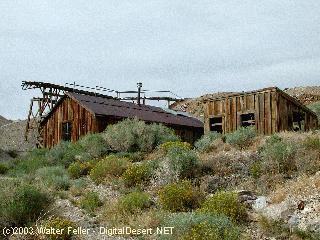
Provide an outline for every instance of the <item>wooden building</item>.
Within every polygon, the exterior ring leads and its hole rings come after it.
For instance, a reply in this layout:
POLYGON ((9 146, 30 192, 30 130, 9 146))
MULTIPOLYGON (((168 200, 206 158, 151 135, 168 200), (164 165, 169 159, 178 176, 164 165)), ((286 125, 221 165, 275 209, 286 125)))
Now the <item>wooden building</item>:
POLYGON ((225 133, 233 132, 239 128, 254 125, 260 134, 272 134, 281 131, 298 131, 296 130, 306 131, 317 128, 318 124, 317 115, 297 100, 276 87, 271 87, 264 89, 248 92, 233 94, 224 97, 214 98, 206 100, 204 110, 205 121, 204 126, 205 132, 214 131, 225 133))
POLYGON ((203 124, 200 120, 181 114, 171 111, 167 111, 161 108, 147 105, 141 105, 103 97, 99 96, 92 96, 73 93, 70 92, 65 94, 48 114, 41 122, 42 134, 42 140, 44 147, 51 148, 62 140, 71 141, 76 141, 82 136, 90 132, 93 133, 103 132, 108 124, 113 124, 126 118, 133 118, 135 117, 148 123, 161 123, 175 130, 176 134, 180 136, 185 141, 192 143, 200 137, 203 133, 203 124))

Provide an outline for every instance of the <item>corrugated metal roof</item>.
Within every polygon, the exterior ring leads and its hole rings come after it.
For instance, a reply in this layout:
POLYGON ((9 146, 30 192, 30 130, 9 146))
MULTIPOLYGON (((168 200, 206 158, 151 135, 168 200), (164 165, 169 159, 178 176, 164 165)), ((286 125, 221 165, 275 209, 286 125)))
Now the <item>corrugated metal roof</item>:
POLYGON ((158 107, 146 105, 138 105, 133 103, 112 99, 105 98, 96 96, 83 95, 74 93, 67 93, 67 95, 75 100, 84 107, 96 115, 109 116, 114 116, 124 118, 132 118, 136 117, 141 120, 150 122, 154 122, 167 124, 178 125, 200 128, 203 128, 203 123, 199 120, 195 118, 179 114, 174 114, 164 110, 158 107))

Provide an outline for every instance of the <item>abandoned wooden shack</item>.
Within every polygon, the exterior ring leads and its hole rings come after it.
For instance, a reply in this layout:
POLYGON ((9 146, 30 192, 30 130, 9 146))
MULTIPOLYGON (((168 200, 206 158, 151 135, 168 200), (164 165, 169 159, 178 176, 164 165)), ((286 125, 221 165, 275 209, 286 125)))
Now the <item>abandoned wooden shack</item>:
POLYGON ((44 147, 51 148, 62 140, 69 141, 76 141, 82 136, 88 133, 96 133, 104 131, 109 124, 113 124, 126 118, 133 118, 135 117, 148 123, 161 123, 175 130, 175 133, 180 136, 182 140, 192 143, 203 135, 203 123, 198 119, 181 114, 176 113, 172 111, 167 111, 161 108, 147 105, 139 105, 114 99, 106 98, 99 96, 91 96, 68 92, 64 95, 53 108, 44 118, 41 123, 42 133, 42 140, 44 147))
POLYGON ((267 135, 282 131, 307 131, 316 128, 318 125, 317 115, 297 100, 276 87, 271 87, 259 90, 234 94, 222 97, 209 99, 205 101, 204 125, 205 133, 212 131, 223 133, 227 133, 232 132, 241 127, 251 126, 255 126, 258 133, 267 135))

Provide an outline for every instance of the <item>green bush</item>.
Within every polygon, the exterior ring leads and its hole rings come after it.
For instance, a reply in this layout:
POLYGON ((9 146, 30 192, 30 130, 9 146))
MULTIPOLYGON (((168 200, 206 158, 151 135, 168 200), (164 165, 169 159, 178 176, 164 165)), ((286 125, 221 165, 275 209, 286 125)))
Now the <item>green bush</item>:
POLYGON ((78 141, 77 144, 81 145, 82 147, 91 158, 98 158, 103 156, 107 154, 109 147, 108 147, 106 142, 102 135, 103 134, 87 134, 78 141))
POLYGON ((58 144, 48 152, 47 157, 48 161, 53 165, 57 165, 55 164, 62 165, 66 167, 67 167, 76 160, 78 160, 85 161, 90 159, 90 157, 86 150, 78 143, 74 143, 62 141, 58 144))
POLYGON ((234 132, 226 134, 226 142, 231 145, 239 148, 242 149, 249 146, 249 145, 253 143, 254 139, 256 136, 256 131, 254 127, 242 127, 240 128, 234 132))
POLYGON ((98 184, 108 180, 113 177, 120 177, 124 172, 131 164, 130 160, 127 158, 123 157, 119 157, 111 155, 112 156, 108 156, 104 159, 98 162, 95 166, 90 172, 90 176, 92 180, 98 184))
POLYGON ((15 161, 15 163, 10 171, 12 175, 16 176, 20 176, 26 174, 33 173, 38 169, 48 165, 47 158, 46 160, 46 155, 48 151, 47 149, 34 149, 30 151, 26 154, 26 155, 15 161))
POLYGON ((71 178, 76 179, 81 177, 82 176, 86 175, 90 172, 93 167, 93 164, 90 162, 81 162, 77 161, 69 165, 68 170, 68 172, 71 178))
POLYGON ((94 192, 87 192, 84 196, 80 201, 80 207, 84 209, 90 213, 93 213, 98 207, 102 205, 102 202, 100 201, 98 193, 94 192))
POLYGON ((221 240, 236 240, 240 239, 240 233, 239 228, 226 217, 200 213, 192 212, 188 212, 186 213, 178 213, 169 215, 164 221, 163 226, 169 226, 174 228, 172 235, 161 235, 159 240, 169 240, 173 239, 184 240, 196 240, 200 239, 221 240))
POLYGON ((209 133, 204 135, 198 140, 194 143, 196 149, 200 152, 206 152, 210 150, 211 150, 212 147, 215 140, 222 138, 222 135, 220 133, 216 132, 209 132, 209 133))
POLYGON ((59 217, 55 217, 50 219, 45 223, 45 227, 49 229, 53 228, 54 229, 63 229, 65 230, 61 233, 63 234, 55 234, 45 235, 46 239, 47 237, 51 240, 72 240, 74 235, 72 231, 69 232, 68 229, 70 226, 72 229, 76 229, 76 227, 77 227, 75 223, 65 218, 59 217))
POLYGON ((199 206, 201 199, 201 194, 194 189, 190 181, 185 180, 183 181, 169 184, 163 187, 159 192, 159 201, 163 208, 172 212, 188 211, 189 210, 197 208, 199 206))
POLYGON ((70 180, 68 175, 67 172, 63 166, 53 166, 51 167, 47 167, 41 168, 36 171, 36 176, 40 178, 45 185, 50 188, 52 188, 56 190, 66 190, 69 188, 70 184, 70 180))
POLYGON ((123 157, 127 158, 132 162, 139 162, 143 161, 146 154, 147 153, 141 152, 116 152, 118 153, 114 153, 113 155, 119 157, 123 157))
POLYGON ((107 143, 114 151, 123 152, 149 152, 153 150, 158 145, 167 141, 174 141, 179 139, 174 133, 174 131, 162 125, 158 124, 151 124, 149 125, 142 121, 136 119, 126 119, 118 123, 113 125, 109 125, 103 134, 105 139, 107 143))
POLYGON ((262 163, 259 161, 257 161, 255 162, 250 165, 250 170, 249 168, 250 174, 251 176, 256 179, 260 177, 262 173, 262 163))
POLYGON ((83 194, 85 189, 86 188, 88 184, 87 179, 83 178, 79 178, 81 179, 76 179, 72 181, 72 185, 70 187, 70 193, 74 196, 79 196, 83 194))
POLYGON ((128 212, 133 213, 135 213, 147 208, 149 208, 151 204, 151 199, 148 193, 137 191, 135 191, 120 197, 118 204, 118 207, 121 212, 124 213, 128 212))
POLYGON ((8 172, 9 168, 6 164, 0 163, 0 174, 6 174, 8 172))
POLYGON ((274 173, 287 174, 292 172, 296 170, 297 168, 295 160, 295 156, 297 152, 297 146, 290 142, 285 141, 278 138, 279 139, 270 138, 262 148, 261 147, 260 154, 263 161, 263 171, 266 173, 274 173))
POLYGON ((205 213, 219 215, 224 215, 230 218, 230 220, 234 221, 235 222, 243 222, 247 218, 245 206, 238 201, 238 197, 237 193, 233 192, 226 192, 222 191, 216 193, 211 197, 205 200, 205 201, 202 205, 200 211, 205 213))
POLYGON ((191 145, 190 144, 186 142, 176 141, 168 141, 170 142, 161 143, 163 144, 159 145, 159 149, 163 150, 166 153, 173 148, 176 148, 184 150, 189 150, 191 149, 191 145))
POLYGON ((17 186, 11 186, 10 190, 10 194, 8 194, 8 191, 3 191, 0 198, 2 198, 0 204, 0 225, 15 226, 22 227, 34 222, 38 218, 42 212, 48 208, 51 202, 51 198, 49 197, 47 193, 41 191, 34 186, 30 185, 21 185, 17 186))
POLYGON ((88 182, 86 178, 79 178, 74 180, 73 180, 71 185, 70 188, 70 193, 75 197, 77 197, 83 195, 85 192, 86 187, 88 186, 88 182))
POLYGON ((143 164, 134 164, 129 167, 123 174, 122 176, 127 187, 131 187, 139 185, 146 182, 150 180, 152 172, 152 168, 151 168, 150 164, 146 163, 141 163, 143 164))
POLYGON ((196 173, 198 170, 199 164, 199 160, 195 152, 191 150, 189 150, 178 148, 172 147, 168 152, 166 156, 166 158, 168 158, 170 166, 175 172, 177 172, 180 178, 189 178, 194 177, 196 173))

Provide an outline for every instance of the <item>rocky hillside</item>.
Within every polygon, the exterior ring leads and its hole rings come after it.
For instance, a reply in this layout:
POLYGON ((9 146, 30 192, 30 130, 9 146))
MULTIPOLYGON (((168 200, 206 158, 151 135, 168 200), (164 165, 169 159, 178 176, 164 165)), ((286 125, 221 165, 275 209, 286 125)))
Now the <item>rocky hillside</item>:
POLYGON ((7 119, 0 115, 0 126, 2 126, 10 123, 11 121, 7 119))
POLYGON ((320 101, 320 86, 309 86, 307 87, 298 87, 286 89, 285 92, 294 97, 298 99, 299 99, 299 101, 306 105, 312 104, 312 103, 320 101))
POLYGON ((10 121, 6 124, 0 126, 0 148, 3 150, 10 151, 14 150, 15 151, 21 152, 29 150, 35 147, 36 139, 36 137, 35 132, 31 133, 29 137, 28 141, 25 141, 24 135, 26 126, 26 120, 21 120, 23 121, 10 121))
MULTIPOLYGON (((156 127, 134 120, 126 120, 107 129, 104 133, 88 135, 76 143, 63 143, 51 149, 34 149, 19 160, 0 163, 0 214, 0 228, 18 226, 47 226, 55 228, 80 227, 88 230, 88 234, 80 234, 77 239, 110 239, 180 240, 203 239, 236 240, 248 239, 259 240, 283 239, 294 240, 320 240, 320 132, 284 132, 269 136, 260 136, 251 128, 241 129, 225 136, 215 133, 203 136, 194 146, 178 141, 171 131, 163 126, 156 127), (149 229, 153 230, 144 235, 102 231, 105 227, 118 229, 124 226, 134 229, 149 229), (155 232, 158 227, 174 227, 172 234, 162 235, 155 232), (23 212, 20 206, 27 206, 23 212)), ((47 235, 43 233, 37 239, 49 239, 47 235)), ((62 239, 73 239, 70 233, 62 239)))
MULTIPOLYGON (((171 104, 171 108, 175 110, 187 112, 198 118, 202 119, 203 117, 203 104, 204 100, 208 99, 208 98, 224 96, 233 93, 231 92, 225 92, 221 93, 216 93, 204 95, 200 97, 196 98, 187 99, 171 104)), ((314 103, 320 101, 320 86, 310 86, 308 87, 298 87, 285 89, 284 91, 290 95, 296 98, 304 104, 306 105, 314 103)))

